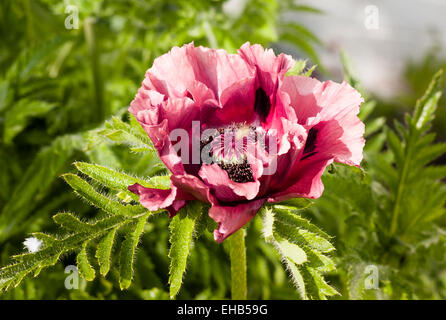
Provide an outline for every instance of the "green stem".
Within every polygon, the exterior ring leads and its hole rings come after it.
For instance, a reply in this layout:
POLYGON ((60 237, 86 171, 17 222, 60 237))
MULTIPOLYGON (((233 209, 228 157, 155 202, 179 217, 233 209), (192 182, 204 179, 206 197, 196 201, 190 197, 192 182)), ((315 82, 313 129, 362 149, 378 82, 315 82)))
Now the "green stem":
POLYGON ((231 284, 232 300, 247 300, 247 279, 246 272, 247 268, 246 261, 245 237, 243 228, 232 235, 228 238, 231 264, 231 284))
POLYGON ((398 184, 396 198, 394 205, 390 229, 390 236, 393 236, 397 230, 398 222, 398 218, 400 211, 400 207, 406 182, 409 172, 410 163, 412 155, 412 136, 410 136, 407 143, 407 147, 405 157, 405 159, 401 173, 398 184))

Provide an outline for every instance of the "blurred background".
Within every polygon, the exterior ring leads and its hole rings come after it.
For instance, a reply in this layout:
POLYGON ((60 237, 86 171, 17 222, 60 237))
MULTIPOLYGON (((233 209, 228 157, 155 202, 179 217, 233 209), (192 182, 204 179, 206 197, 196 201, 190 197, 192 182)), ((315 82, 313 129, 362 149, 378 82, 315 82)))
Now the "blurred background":
MULTIPOLYGON (((317 15, 308 15, 300 13, 285 13, 283 17, 303 24, 321 40, 322 45, 316 47, 316 51, 322 64, 327 70, 332 78, 342 79, 343 75, 339 55, 340 50, 344 50, 352 61, 356 75, 364 87, 380 101, 381 112, 388 116, 399 116, 411 106, 427 85, 434 72, 446 64, 446 23, 444 16, 446 9, 446 2, 439 0, 421 0, 407 1, 401 0, 383 1, 352 0, 332 1, 315 0, 302 2, 320 9, 325 14, 317 15)), ((436 127, 444 138, 446 133, 444 104, 439 113, 436 127)))
POLYGON ((348 53, 356 68, 357 75, 361 82, 368 90, 385 99, 394 98, 399 95, 411 93, 410 81, 407 77, 408 70, 412 64, 422 64, 424 59, 435 53, 440 61, 444 56, 444 48, 446 44, 446 22, 443 17, 446 10, 446 2, 437 0, 416 0, 408 2, 403 0, 381 1, 346 0, 342 1, 327 1, 315 0, 306 2, 326 12, 322 15, 312 16, 297 14, 285 14, 287 18, 301 22, 311 30, 325 45, 317 49, 321 60, 328 70, 342 79, 342 69, 339 62, 339 50, 343 49, 348 53))
MULTIPOLYGON (((233 53, 246 41, 274 48, 276 53, 285 52, 297 59, 308 59, 310 65, 318 65, 314 75, 321 79, 343 80, 341 50, 349 57, 358 78, 368 94, 378 102, 372 118, 384 117, 390 125, 394 118, 401 119, 404 113, 413 109, 416 99, 422 95, 435 71, 446 64, 446 2, 441 0, 384 1, 342 0, 333 1, 251 0, 64 0, 0 0, 0 261, 2 265, 9 263, 9 256, 22 251, 24 236, 34 231, 52 230, 51 216, 59 211, 72 211, 89 218, 97 211, 78 199, 59 177, 62 173, 73 170, 72 161, 79 160, 94 162, 142 176, 152 175, 164 170, 153 156, 141 157, 114 143, 112 135, 108 141, 98 141, 94 134, 104 128, 104 121, 114 115, 126 118, 125 111, 139 88, 145 72, 156 57, 167 52, 171 47, 194 41, 196 45, 223 48, 233 53)), ((142 241, 143 246, 154 250, 138 250, 138 273, 135 283, 129 291, 121 292, 111 280, 101 279, 88 286, 84 283, 81 290, 68 292, 63 286, 63 266, 58 265, 38 278, 25 281, 24 285, 0 297, 5 298, 166 298, 168 251, 166 217, 161 217, 152 223, 152 232, 147 232, 142 241), (47 289, 39 290, 44 283, 47 289)), ((224 249, 209 240, 197 245, 180 298, 223 298, 229 295, 229 267, 217 262, 225 257, 224 249)), ((262 243, 248 249, 251 298, 294 299, 298 295, 287 279, 277 256, 262 243)), ((438 140, 446 140, 446 105, 442 98, 435 123, 438 140)), ((64 266, 73 263, 73 256, 63 258, 64 266)), ((253 238, 261 236, 258 227, 248 236, 253 238)))

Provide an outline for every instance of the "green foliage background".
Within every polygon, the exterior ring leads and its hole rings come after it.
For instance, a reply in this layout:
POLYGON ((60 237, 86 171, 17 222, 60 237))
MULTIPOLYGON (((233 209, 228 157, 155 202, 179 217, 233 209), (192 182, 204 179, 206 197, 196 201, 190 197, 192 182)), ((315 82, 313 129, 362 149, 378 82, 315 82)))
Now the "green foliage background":
MULTIPOLYGON (((231 274, 228 244, 218 245, 209 231, 215 227, 203 213, 207 208, 196 204, 170 221, 165 213, 150 213, 136 204, 125 186, 133 182, 166 188, 166 169, 156 156, 146 136, 126 111, 153 59, 175 46, 193 41, 198 45, 223 48, 233 52, 246 41, 274 47, 279 41, 291 44, 324 73, 314 47, 324 45, 301 24, 282 21, 281 14, 293 10, 308 14, 323 14, 317 10, 288 0, 248 0, 240 15, 228 15, 223 10, 224 0, 184 0, 110 1, 3 0, 0 8, 0 265, 0 286, 11 286, 0 297, 4 299, 167 299, 172 296, 182 299, 214 299, 231 298, 231 274), (79 290, 66 290, 64 266, 77 265, 82 277, 79 290), (23 252, 23 240, 31 234, 45 242, 41 254, 12 256, 23 252), (79 13, 79 29, 68 30, 64 26, 67 4, 76 6, 79 13)), ((406 116, 404 124, 393 102, 376 101, 363 90, 349 69, 348 59, 344 56, 345 78, 367 97, 360 114, 366 125, 367 142, 363 169, 334 165, 324 175, 325 194, 313 204, 301 201, 265 208, 246 228, 248 299, 298 299, 305 298, 362 299, 444 299, 446 294, 445 221, 444 213, 446 168, 436 159, 445 153, 444 134, 437 122, 433 129, 440 133, 439 138, 432 133, 431 126, 442 91, 440 72, 435 76, 429 88, 426 68, 433 72, 431 58, 421 66, 408 66, 408 78, 415 88, 416 97, 402 97, 396 105, 413 107, 412 116, 406 116), (378 271, 380 281, 370 290, 370 266, 378 271)), ((440 110, 438 120, 444 119, 445 110, 440 110)))

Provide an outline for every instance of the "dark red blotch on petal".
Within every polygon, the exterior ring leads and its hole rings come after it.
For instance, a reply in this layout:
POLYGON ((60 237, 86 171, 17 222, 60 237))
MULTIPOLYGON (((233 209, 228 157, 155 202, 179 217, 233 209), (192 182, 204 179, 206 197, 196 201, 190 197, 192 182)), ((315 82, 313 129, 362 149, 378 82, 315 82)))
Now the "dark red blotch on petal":
POLYGON ((262 121, 265 122, 271 110, 271 103, 270 99, 264 90, 260 87, 256 91, 254 108, 255 112, 259 115, 262 121))

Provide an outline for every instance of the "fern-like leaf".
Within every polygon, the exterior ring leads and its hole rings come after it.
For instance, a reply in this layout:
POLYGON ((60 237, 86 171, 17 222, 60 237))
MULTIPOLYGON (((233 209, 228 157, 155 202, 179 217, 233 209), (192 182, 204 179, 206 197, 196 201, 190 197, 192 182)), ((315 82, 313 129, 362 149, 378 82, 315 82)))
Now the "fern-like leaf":
POLYGON ((99 140, 103 140, 105 138, 114 143, 128 145, 133 152, 155 152, 152 143, 142 128, 132 116, 130 116, 130 124, 123 121, 117 117, 114 117, 105 123, 105 128, 91 132, 90 137, 90 143, 89 148, 92 148, 99 140))
MULTIPOLYGON (((89 182, 74 174, 67 174, 63 176, 76 193, 86 200, 92 205, 102 210, 105 216, 99 220, 84 221, 72 214, 67 212, 56 214, 53 218, 55 222, 61 226, 64 232, 58 237, 42 233, 35 233, 34 236, 43 243, 38 252, 26 253, 15 256, 12 264, 0 269, 0 290, 5 290, 18 285, 26 276, 31 275, 37 276, 42 269, 56 264, 60 256, 68 252, 78 252, 76 261, 80 275, 90 282, 96 277, 96 271, 88 254, 88 248, 96 246, 96 256, 100 269, 100 274, 105 275, 110 271, 111 254, 117 230, 123 230, 125 237, 120 249, 120 285, 123 290, 130 286, 133 276, 133 264, 136 248, 148 217, 156 212, 149 212, 140 205, 123 204, 116 200, 100 193, 89 182), (131 228, 122 228, 129 225, 131 228)), ((161 187, 165 179, 160 177, 156 180, 150 182, 135 178, 119 172, 114 172, 108 168, 82 163, 76 163, 77 167, 84 173, 111 190, 120 191, 127 191, 127 182, 140 182, 145 185, 150 185, 154 187, 161 187)))
POLYGON ((109 271, 110 269, 110 264, 111 254, 116 233, 116 229, 113 229, 107 233, 98 244, 95 256, 97 258, 99 266, 100 266, 100 271, 101 275, 105 276, 109 271))
MULTIPOLYGON (((442 143, 432 144, 433 135, 425 135, 430 128, 438 102, 441 96, 441 92, 439 87, 443 72, 440 70, 433 78, 431 83, 424 96, 418 100, 415 109, 413 116, 406 115, 406 120, 407 130, 402 126, 397 126, 396 129, 400 136, 392 129, 387 129, 387 141, 393 158, 393 162, 397 178, 396 183, 390 179, 386 181, 391 190, 393 195, 392 204, 392 215, 389 232, 391 236, 399 232, 405 233, 414 226, 413 219, 417 219, 417 223, 421 223, 423 219, 419 220, 414 215, 404 202, 407 196, 417 190, 421 190, 420 187, 426 180, 425 171, 432 172, 432 167, 426 166, 438 157, 446 152, 446 144, 442 143), (400 215, 404 210, 406 216, 405 221, 401 221, 400 215)), ((429 184, 432 188, 431 192, 433 196, 438 193, 442 193, 443 186, 433 187, 433 181, 429 184)), ((425 207, 423 211, 427 213, 435 211, 435 207, 425 207)), ((428 199, 424 199, 425 201, 424 205, 429 203, 428 199)))
POLYGON ((335 249, 329 240, 331 238, 324 232, 307 220, 299 215, 298 211, 307 207, 312 203, 305 199, 297 199, 286 204, 269 205, 262 209, 263 231, 265 239, 275 247, 281 256, 284 263, 302 299, 325 299, 329 296, 337 294, 336 290, 327 284, 323 278, 324 273, 333 271, 335 267, 334 263, 327 254, 335 249), (290 206, 293 201, 296 206, 290 206))
POLYGON ((120 262, 120 275, 119 279, 121 290, 126 289, 130 286, 133 276, 133 264, 135 253, 136 248, 139 240, 144 230, 144 228, 147 218, 145 217, 140 217, 133 231, 127 235, 121 247, 120 262))
POLYGON ((91 265, 88 259, 87 247, 89 242, 90 241, 87 241, 83 243, 81 251, 78 253, 77 258, 77 267, 80 275, 88 281, 92 281, 95 277, 96 275, 95 270, 91 265))
POLYGON ((171 244, 169 255, 171 260, 170 267, 170 275, 169 279, 170 289, 170 297, 173 298, 177 295, 182 283, 183 275, 186 269, 186 265, 192 244, 193 236, 197 221, 201 214, 202 210, 202 204, 197 201, 193 201, 179 211, 177 215, 172 220, 169 227, 171 232, 170 242, 171 244))

